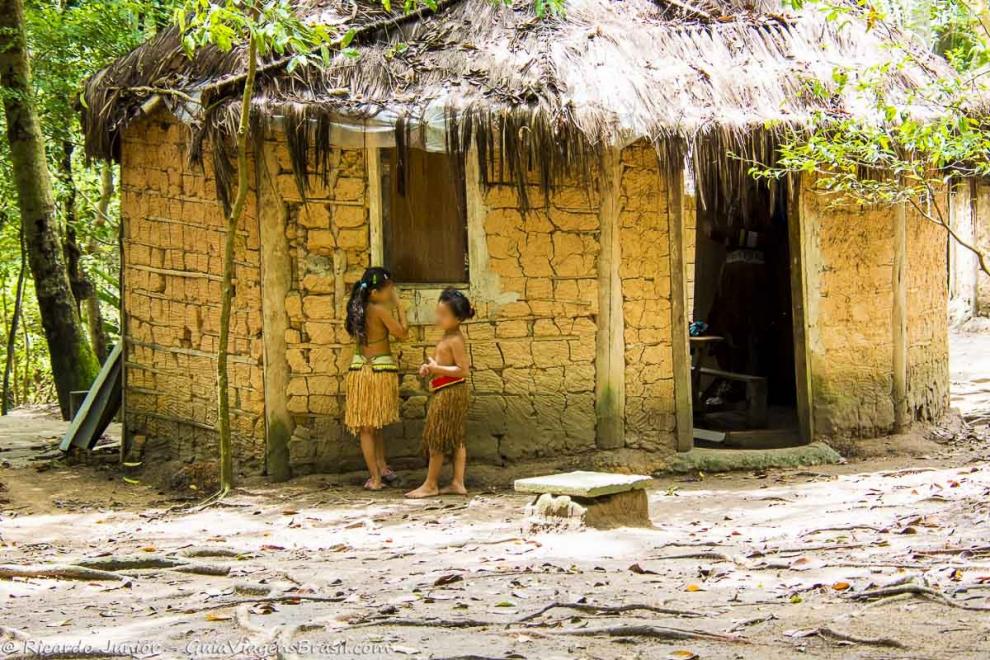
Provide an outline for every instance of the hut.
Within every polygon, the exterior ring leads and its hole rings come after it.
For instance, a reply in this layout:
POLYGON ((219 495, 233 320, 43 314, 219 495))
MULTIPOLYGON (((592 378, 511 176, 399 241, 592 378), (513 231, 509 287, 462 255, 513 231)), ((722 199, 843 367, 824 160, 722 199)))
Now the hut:
MULTIPOLYGON (((473 460, 498 464, 567 456, 585 465, 646 459, 657 467, 694 445, 699 409, 740 388, 759 385, 770 410, 763 420, 795 445, 822 438, 850 442, 938 419, 948 406, 946 236, 902 208, 851 208, 820 193, 809 176, 763 185, 748 176, 749 161, 771 159, 781 127, 800 126, 823 107, 868 115, 875 104, 855 89, 832 93, 834 67, 877 63, 896 34, 877 34, 855 15, 833 24, 815 10, 787 11, 773 0, 567 0, 565 17, 538 17, 529 1, 447 0, 409 14, 388 13, 372 0, 299 0, 296 8, 306 20, 354 26, 359 57, 340 55, 328 66, 286 71, 284 58, 263 63, 252 103, 251 196, 238 232, 231 348, 235 455, 242 473, 295 474, 359 467, 358 444, 342 429, 343 375, 354 347, 341 322, 349 289, 369 264, 393 269, 410 303, 415 336, 397 348, 402 370, 403 421, 387 431, 392 460, 417 460, 427 396, 413 372, 433 339, 429 314, 440 289, 450 285, 467 289, 481 314, 467 327, 473 366, 469 451, 473 460), (715 317, 737 337, 737 355, 693 369, 688 325, 715 317), (714 389, 720 372, 754 375, 752 383, 722 379, 725 392, 714 389)), ((189 461, 215 453, 214 368, 226 195, 232 171, 231 140, 243 75, 241 53, 203 52, 190 61, 168 30, 94 76, 86 85, 84 118, 89 154, 121 162, 125 429, 158 456, 189 461)), ((934 59, 890 74, 888 97, 904 104, 944 63, 934 59)))
MULTIPOLYGON (((949 310, 950 322, 955 325, 963 325, 974 317, 990 317, 990 277, 980 269, 978 255, 958 242, 950 241, 948 259, 949 267, 949 310)), ((964 242, 975 247, 985 254, 990 254, 990 185, 985 178, 974 178, 956 185, 950 209, 950 218, 953 230, 964 242)))

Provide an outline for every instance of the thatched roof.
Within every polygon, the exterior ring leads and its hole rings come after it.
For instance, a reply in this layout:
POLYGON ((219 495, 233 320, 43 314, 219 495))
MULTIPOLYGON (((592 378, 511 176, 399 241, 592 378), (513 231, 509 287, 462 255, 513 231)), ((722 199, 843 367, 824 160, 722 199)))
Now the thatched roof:
MULTIPOLYGON (((358 27, 359 59, 339 55, 327 69, 311 67, 288 74, 278 60, 263 67, 253 105, 257 120, 280 119, 305 143, 314 123, 373 120, 386 124, 459 126, 462 139, 467 127, 493 126, 513 129, 547 145, 574 144, 576 140, 593 148, 647 137, 658 143, 671 135, 689 141, 716 134, 720 141, 762 130, 769 124, 800 125, 818 108, 866 116, 873 104, 853 91, 824 100, 811 91, 815 83, 832 89, 835 66, 866 66, 889 58, 888 45, 907 39, 889 31, 870 30, 855 16, 831 23, 816 9, 785 13, 777 0, 566 0, 566 17, 536 18, 532 0, 515 0, 510 7, 491 0, 440 0, 437 12, 421 11, 409 16, 385 13, 377 0, 297 0, 297 12, 310 21, 358 27)), ((243 77, 240 53, 203 52, 192 62, 182 54, 175 31, 170 29, 94 76, 86 85, 84 116, 89 154, 116 158, 120 131, 150 97, 157 94, 178 113, 198 125, 229 126, 243 77)), ((924 56, 925 64, 897 69, 886 80, 889 99, 908 104, 913 91, 948 69, 940 59, 924 56)))

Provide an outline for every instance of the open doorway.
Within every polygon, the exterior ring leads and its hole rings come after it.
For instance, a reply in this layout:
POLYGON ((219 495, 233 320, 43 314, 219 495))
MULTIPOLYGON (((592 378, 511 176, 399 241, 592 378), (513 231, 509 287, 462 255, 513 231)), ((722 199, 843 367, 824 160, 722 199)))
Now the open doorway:
POLYGON ((772 184, 740 176, 729 187, 710 180, 708 186, 699 186, 691 349, 692 357, 692 389, 696 445, 759 448, 794 446, 802 443, 798 422, 788 226, 788 197, 785 183, 772 184))

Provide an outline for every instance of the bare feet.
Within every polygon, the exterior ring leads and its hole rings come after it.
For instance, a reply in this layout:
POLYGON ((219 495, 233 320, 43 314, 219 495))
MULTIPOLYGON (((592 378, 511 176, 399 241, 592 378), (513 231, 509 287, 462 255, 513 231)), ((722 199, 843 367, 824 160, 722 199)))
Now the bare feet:
POLYGON ((405 494, 405 498, 418 499, 432 497, 439 495, 439 490, 435 487, 429 487, 425 484, 414 490, 410 491, 405 494))
POLYGON ((469 493, 466 488, 462 483, 451 483, 451 484, 439 490, 440 494, 453 494, 465 496, 469 493))
POLYGON ((382 490, 383 486, 380 480, 376 482, 370 477, 363 486, 365 490, 376 491, 382 490))

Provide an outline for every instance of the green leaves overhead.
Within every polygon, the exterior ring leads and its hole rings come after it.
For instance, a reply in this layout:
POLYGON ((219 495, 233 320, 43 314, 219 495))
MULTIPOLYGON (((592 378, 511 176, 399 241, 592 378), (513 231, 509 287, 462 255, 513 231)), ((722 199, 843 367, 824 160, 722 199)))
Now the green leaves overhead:
MULTIPOLYGON (((953 68, 939 70, 929 52, 917 48, 917 42, 904 37, 901 48, 892 48, 888 60, 869 66, 835 68, 830 86, 816 80, 809 82, 809 92, 826 108, 813 113, 807 125, 785 129, 775 164, 756 164, 750 171, 756 178, 780 178, 789 173, 812 174, 818 188, 834 193, 837 202, 864 205, 904 204, 912 208, 922 217, 944 227, 957 242, 977 255, 981 268, 990 274, 990 257, 957 235, 948 224, 948 203, 944 191, 953 178, 990 176, 990 89, 986 66, 990 56, 990 17, 978 12, 965 0, 950 0, 930 3, 927 25, 935 26, 931 47, 943 51, 953 68), (931 81, 904 98, 888 98, 889 79, 903 74, 911 67, 935 74, 931 81), (872 113, 859 113, 855 118, 841 111, 842 105, 828 103, 832 98, 854 98, 863 103, 872 103, 872 113)), ((833 21, 842 13, 856 12, 870 30, 893 32, 919 26, 882 12, 880 3, 859 0, 855 3, 818 0, 791 1, 792 6, 818 5, 833 21)))
MULTIPOLYGON (((286 68, 290 73, 298 68, 316 63, 328 64, 332 54, 338 52, 349 57, 359 57, 353 41, 358 33, 358 29, 307 23, 295 14, 290 0, 185 0, 174 10, 174 21, 182 34, 182 48, 190 58, 200 48, 211 46, 225 52, 244 45, 253 37, 258 49, 258 56, 290 56, 286 68)), ((533 0, 534 11, 539 17, 564 15, 565 0, 533 0)), ((420 8, 437 10, 439 6, 437 0, 403 0, 401 8, 405 14, 420 8)), ((407 48, 407 44, 398 44, 389 50, 390 56, 399 55, 407 48)), ((392 0, 380 0, 382 8, 387 12, 393 12, 392 0)), ((504 4, 511 5, 511 0, 502 0, 504 4)))

